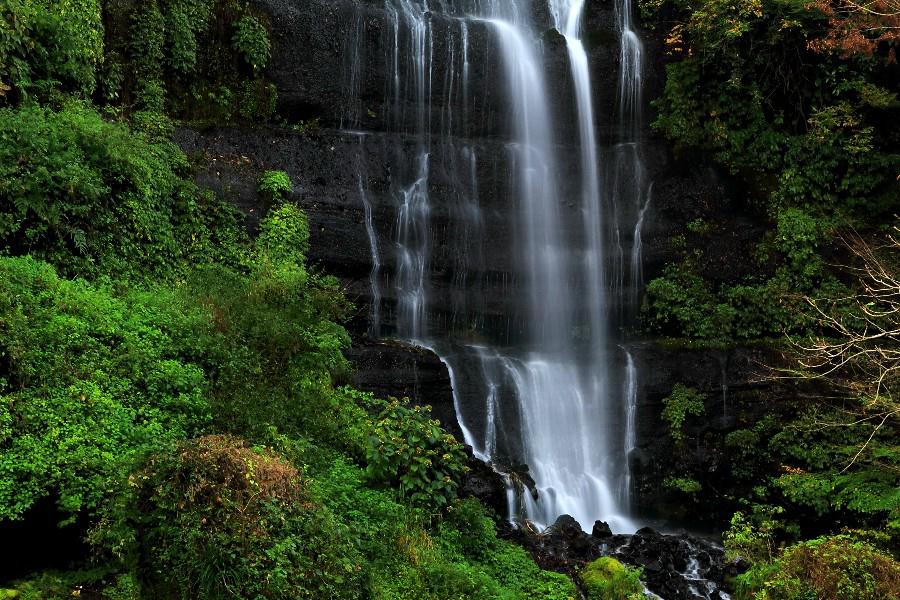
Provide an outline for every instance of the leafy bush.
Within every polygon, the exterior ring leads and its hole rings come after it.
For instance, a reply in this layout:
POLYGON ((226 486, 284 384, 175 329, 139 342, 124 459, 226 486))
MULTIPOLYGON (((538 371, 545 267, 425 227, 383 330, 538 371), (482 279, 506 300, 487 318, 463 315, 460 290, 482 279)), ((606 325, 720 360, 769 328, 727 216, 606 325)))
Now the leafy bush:
POLYGON ((239 439, 227 436, 208 436, 181 444, 176 451, 155 455, 131 479, 133 489, 125 500, 124 509, 94 532, 94 539, 101 540, 110 533, 115 541, 124 537, 121 532, 133 530, 133 546, 124 548, 137 571, 145 597, 217 599, 228 597, 282 599, 337 597, 350 599, 361 596, 359 558, 344 529, 329 510, 311 501, 300 474, 291 464, 269 450, 252 449, 239 439))
POLYGON ((127 33, 115 31, 110 37, 111 53, 122 64, 115 70, 122 75, 113 83, 122 90, 114 95, 128 104, 136 104, 144 110, 167 111, 192 120, 224 122, 240 116, 250 121, 267 120, 274 112, 276 89, 259 75, 270 59, 271 45, 266 28, 251 11, 250 5, 229 0, 151 0, 137 6, 129 15, 131 23, 127 33))
POLYGON ((641 570, 628 567, 611 557, 601 557, 585 566, 578 576, 584 587, 588 600, 641 600, 643 596, 643 587, 640 581, 641 570))
POLYGON ((677 491, 687 495, 694 496, 702 490, 701 484, 696 479, 685 477, 668 477, 664 479, 663 484, 666 488, 677 491))
MULTIPOLYGON (((645 319, 650 328, 660 333, 675 337, 685 337, 694 342, 715 346, 732 345, 740 341, 779 337, 786 331, 804 331, 810 323, 809 316, 798 311, 791 295, 810 286, 809 276, 801 288, 797 274, 787 268, 780 269, 772 279, 761 282, 752 280, 734 284, 715 286, 705 279, 698 269, 703 257, 702 252, 696 251, 687 255, 680 262, 667 264, 662 276, 649 281, 646 289, 647 299, 644 312, 645 319)), ((798 269, 807 273, 820 272, 816 266, 810 263, 807 269, 798 264, 798 269)))
MULTIPOLYGON (((337 515, 341 515, 364 556, 370 596, 374 598, 414 600, 443 600, 455 598, 574 600, 576 592, 570 579, 564 575, 541 570, 523 549, 511 543, 497 538, 494 524, 480 503, 471 499, 454 502, 447 510, 436 531, 429 532, 426 526, 429 516, 418 509, 405 504, 391 491, 367 487, 365 472, 342 459, 336 459, 317 475, 311 485, 316 497, 337 515)), ((302 460, 315 462, 307 453, 302 460)))
POLYGON ((777 526, 774 521, 768 518, 757 524, 741 512, 737 512, 732 516, 729 529, 722 535, 727 557, 731 560, 741 557, 753 563, 763 562, 772 558, 774 543, 773 535, 777 526))
POLYGON ((184 154, 169 142, 153 141, 123 125, 105 122, 94 110, 73 105, 59 112, 31 106, 16 110, 0 109, 0 201, 8 208, 0 217, 0 250, 15 254, 28 252, 56 264, 67 274, 124 276, 144 279, 169 275, 188 262, 201 263, 212 258, 235 263, 234 244, 221 243, 241 238, 232 212, 179 175, 188 166, 184 154))
MULTIPOLYGON (((263 267, 273 264, 303 264, 309 249, 309 227, 305 213, 297 206, 285 203, 272 210, 260 224, 260 229, 256 242, 257 253, 258 259, 263 267)), ((272 193, 283 193, 280 191, 272 193)))
POLYGON ((684 443, 684 426, 687 415, 699 416, 705 411, 704 398, 697 390, 679 383, 674 386, 670 395, 663 399, 664 407, 661 417, 669 424, 670 433, 675 443, 684 443))
POLYGON ((789 547, 775 561, 756 565, 751 570, 737 578, 737 600, 897 600, 900 596, 900 564, 891 556, 880 552, 868 544, 843 535, 815 539, 789 547))
POLYGON ((56 493, 61 511, 74 515, 82 511, 95 512, 138 457, 198 431, 209 422, 210 410, 205 395, 209 383, 200 367, 182 358, 178 336, 204 330, 209 325, 204 312, 181 303, 172 293, 159 292, 156 303, 146 303, 140 295, 115 296, 109 288, 59 279, 50 266, 30 258, 0 258, 0 446, 0 519, 19 519, 38 499, 56 493))
POLYGON ((282 200, 288 195, 293 192, 293 184, 287 173, 283 171, 271 171, 266 171, 260 176, 258 184, 258 191, 271 200, 282 200))
POLYGON ((267 30, 257 18, 251 15, 244 15, 235 24, 235 31, 232 41, 234 47, 255 72, 265 68, 270 58, 271 48, 267 30))
POLYGON ((455 498, 459 478, 466 469, 463 448, 452 436, 442 429, 439 422, 428 417, 429 407, 407 407, 395 399, 391 399, 378 416, 367 456, 368 473, 374 480, 399 486, 400 492, 414 504, 433 510, 441 510, 455 498))
POLYGON ((95 70, 103 58, 103 26, 100 2, 96 0, 6 0, 0 7, 0 83, 0 104, 12 104, 29 97, 40 99, 50 98, 54 90, 73 93, 82 97, 90 96, 96 84, 95 70))
MULTIPOLYGON (((846 402, 828 407, 823 401, 822 406, 805 407, 786 428, 774 434, 769 441, 770 450, 780 457, 781 471, 773 480, 773 486, 789 501, 820 516, 839 511, 845 519, 850 516, 860 525, 881 528, 895 536, 900 534, 900 481, 896 468, 900 460, 895 442, 898 433, 895 424, 889 421, 879 427, 879 422, 860 418, 855 413, 855 403, 846 402), (823 427, 822 423, 834 424, 823 427)), ((870 406, 868 399, 860 401, 870 406)))
POLYGON ((360 456, 366 435, 360 429, 362 408, 351 402, 352 392, 335 392, 335 384, 346 380, 349 366, 341 350, 350 343, 346 330, 340 325, 349 307, 335 278, 310 273, 304 262, 308 236, 305 214, 295 206, 286 204, 272 211, 262 223, 245 274, 218 267, 203 268, 189 274, 183 294, 209 309, 216 326, 211 334, 195 339, 196 351, 212 380, 211 401, 219 427, 251 437, 264 436, 272 424, 285 433, 306 435, 323 444, 332 444, 360 456))

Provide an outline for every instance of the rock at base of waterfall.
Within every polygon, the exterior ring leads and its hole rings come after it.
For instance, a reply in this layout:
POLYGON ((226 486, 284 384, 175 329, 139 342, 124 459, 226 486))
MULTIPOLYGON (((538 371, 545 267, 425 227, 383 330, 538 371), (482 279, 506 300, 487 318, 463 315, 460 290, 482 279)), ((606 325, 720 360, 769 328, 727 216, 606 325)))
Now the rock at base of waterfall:
POLYGON ((612 532, 609 524, 604 521, 598 520, 594 524, 592 530, 591 535, 598 538, 605 538, 612 537, 612 532))
POLYGON ((466 446, 466 450, 469 457, 467 464, 469 471, 463 476, 459 491, 461 497, 474 497, 490 508, 499 516, 506 516, 507 508, 506 485, 501 474, 496 471, 492 466, 474 457, 470 446, 466 446))

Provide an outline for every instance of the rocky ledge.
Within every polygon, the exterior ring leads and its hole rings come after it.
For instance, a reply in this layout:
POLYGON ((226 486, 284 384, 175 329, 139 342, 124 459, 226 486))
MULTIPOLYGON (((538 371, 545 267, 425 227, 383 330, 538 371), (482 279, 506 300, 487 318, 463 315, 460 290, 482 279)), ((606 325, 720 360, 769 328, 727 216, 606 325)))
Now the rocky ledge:
POLYGON ((505 524, 501 526, 503 536, 525 547, 541 567, 573 576, 586 564, 602 556, 611 556, 626 564, 643 568, 642 580, 649 591, 666 600, 727 600, 729 596, 725 589, 726 578, 734 576, 747 567, 740 561, 727 562, 722 547, 711 540, 685 533, 665 534, 648 527, 642 528, 632 535, 613 535, 606 523, 597 520, 591 534, 585 533, 575 519, 568 515, 563 515, 550 527, 539 533, 505 524))

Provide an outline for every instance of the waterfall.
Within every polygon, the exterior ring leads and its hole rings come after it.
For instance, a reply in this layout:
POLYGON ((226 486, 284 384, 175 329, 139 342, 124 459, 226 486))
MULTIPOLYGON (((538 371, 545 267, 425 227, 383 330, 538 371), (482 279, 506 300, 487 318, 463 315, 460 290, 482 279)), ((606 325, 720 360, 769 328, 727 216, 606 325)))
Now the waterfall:
MULTIPOLYGON (((613 287, 618 291, 621 309, 619 313, 623 326, 635 319, 638 312, 643 283, 642 232, 647 211, 651 204, 653 183, 648 181, 643 156, 641 140, 643 121, 642 85, 643 73, 643 46, 634 26, 632 0, 616 0, 615 5, 617 27, 619 34, 620 68, 617 92, 619 142, 614 146, 612 163, 614 171, 610 189, 609 202, 613 217, 617 262, 622 261, 613 267, 615 283, 613 287), (625 260, 620 224, 628 221, 627 215, 636 213, 632 235, 630 258, 628 266, 629 278, 627 289, 624 284, 625 260)), ((631 353, 626 350, 626 370, 625 403, 626 407, 625 464, 621 489, 627 506, 631 503, 632 481, 628 456, 636 446, 638 373, 631 353)))
MULTIPOLYGON (((637 442, 637 404, 638 396, 637 371, 632 354, 625 348, 626 360, 626 372, 624 392, 626 411, 624 446, 624 454, 627 466, 629 454, 635 449, 637 442)), ((630 470, 626 467, 622 493, 626 507, 630 504, 632 483, 630 470)))
POLYGON ((641 290, 643 286, 642 233, 644 221, 647 210, 650 206, 652 199, 653 184, 652 181, 647 191, 646 199, 640 209, 634 228, 632 250, 630 260, 630 289, 631 293, 630 304, 635 307, 639 301, 641 290))
MULTIPOLYGON (((377 338, 380 334, 380 327, 381 317, 380 313, 381 303, 380 275, 381 265, 379 255, 377 237, 373 222, 373 211, 366 184, 364 183, 365 173, 362 164, 362 150, 358 156, 357 173, 359 197, 364 209, 364 219, 371 257, 372 267, 369 277, 372 296, 369 318, 369 335, 373 338, 377 338)), ((363 143, 363 136, 360 136, 360 147, 363 143)))
POLYGON ((429 194, 431 134, 430 125, 432 66, 432 30, 427 7, 412 0, 397 0, 398 6, 392 9, 395 16, 393 54, 395 97, 399 103, 402 82, 412 88, 415 101, 414 132, 417 137, 416 166, 412 180, 405 184, 401 184, 396 196, 399 200, 396 230, 397 246, 396 284, 398 301, 397 312, 397 330, 400 336, 412 341, 423 342, 427 337, 426 306, 427 299, 426 282, 430 234, 429 227, 430 202, 429 194), (400 30, 400 16, 408 34, 408 61, 401 61, 400 30), (401 74, 401 64, 409 66, 406 81, 401 74))
MULTIPOLYGON (((598 145, 588 56, 580 35, 584 0, 545 0, 553 24, 565 37, 578 133, 576 140, 560 139, 564 115, 550 101, 553 91, 545 76, 545 51, 530 0, 385 0, 385 122, 391 133, 407 141, 392 143, 388 192, 396 212, 392 241, 377 240, 366 176, 359 167, 358 188, 373 264, 370 281, 373 305, 370 317, 372 334, 390 330, 391 317, 396 336, 432 350, 448 365, 460 427, 475 456, 505 472, 511 519, 548 527, 561 514, 571 514, 587 531, 600 518, 620 533, 638 528, 628 517, 630 479, 626 456, 636 443, 637 372, 629 352, 625 372, 612 372, 613 301, 620 307, 625 263, 622 232, 634 232, 630 260, 630 289, 640 288, 640 232, 649 202, 639 148, 641 47, 630 23, 630 0, 617 4, 624 65, 618 91, 619 121, 625 133, 608 161, 598 145), (472 141, 472 115, 484 100, 475 84, 490 86, 493 100, 503 97, 507 130, 497 123, 506 152, 485 155, 472 141), (497 232, 496 212, 487 212, 482 199, 499 191, 511 236, 510 268, 490 273, 484 263, 482 244, 497 232), (505 321, 484 327, 484 286, 502 289, 505 321), (484 192, 478 182, 481 160, 490 161, 509 180, 484 192), (475 36, 496 51, 497 72, 487 72, 487 65, 472 61, 475 36), (537 494, 520 493, 519 477, 508 466, 526 464, 537 494), (576 145, 578 178, 572 181, 562 170, 572 161, 565 150, 576 145), (450 269, 438 275, 429 269, 436 256, 450 269), (392 247, 394 264, 379 260, 392 247), (433 205, 436 188, 447 201, 433 205)), ((359 94, 361 70, 354 64, 346 86, 359 94)), ((345 46, 353 61, 363 55, 356 38, 345 46)), ((354 99, 347 121, 353 123, 364 108, 354 99)), ((359 17, 350 26, 356 37, 366 28, 359 17)))

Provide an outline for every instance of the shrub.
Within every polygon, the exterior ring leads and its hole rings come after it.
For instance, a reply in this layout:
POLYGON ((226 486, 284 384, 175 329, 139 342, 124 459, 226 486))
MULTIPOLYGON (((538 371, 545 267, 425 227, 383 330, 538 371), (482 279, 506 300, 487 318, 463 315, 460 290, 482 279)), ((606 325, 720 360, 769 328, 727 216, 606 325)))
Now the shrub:
MULTIPOLYGON (((256 241, 257 252, 260 263, 295 264, 303 264, 309 249, 309 230, 308 223, 305 213, 297 206, 286 203, 272 210, 261 223, 258 237, 256 241)), ((291 181, 287 180, 289 186, 291 181)))
POLYGON ((131 479, 133 488, 124 504, 124 510, 94 532, 94 539, 103 540, 106 533, 133 530, 133 547, 128 548, 145 596, 218 600, 227 597, 278 599, 321 598, 326 597, 355 598, 361 596, 360 558, 348 539, 348 533, 328 510, 312 501, 298 469, 270 450, 249 448, 241 439, 227 436, 208 436, 181 444, 176 451, 154 455, 131 479))
POLYGON ((586 565, 578 576, 584 588, 588 600, 641 600, 643 596, 643 587, 640 581, 641 570, 628 567, 611 557, 602 557, 586 565))
POLYGON ((74 515, 81 511, 95 512, 139 456, 199 430, 209 421, 209 408, 205 396, 208 383, 203 371, 195 364, 182 358, 178 338, 168 332, 175 329, 188 336, 209 326, 205 312, 182 304, 172 293, 158 292, 155 304, 146 303, 140 295, 114 296, 108 288, 59 279, 50 265, 28 258, 0 258, 0 448, 0 519, 17 519, 40 498, 56 493, 62 512, 74 515))
POLYGON ((103 59, 103 26, 100 2, 96 0, 6 0, 0 7, 0 88, 0 104, 13 104, 27 97, 48 98, 54 90, 73 93, 87 98, 93 91, 96 83, 95 68, 103 59))
POLYGON ((682 443, 685 437, 684 426, 687 415, 699 416, 705 411, 704 398, 697 390, 679 383, 675 385, 670 395, 663 400, 664 408, 661 416, 669 425, 671 436, 676 443, 682 443))
POLYGON ((31 106, 18 110, 0 109, 0 202, 8 209, 0 215, 0 250, 13 254, 30 253, 56 264, 65 274, 118 276, 143 279, 170 276, 190 263, 201 263, 214 258, 234 263, 232 240, 240 239, 234 214, 209 195, 200 194, 195 186, 179 174, 188 167, 185 155, 170 142, 154 141, 119 124, 105 122, 96 111, 73 105, 59 112, 31 106))
POLYGON ((754 523, 741 512, 736 512, 731 519, 729 529, 724 532, 723 539, 727 558, 731 560, 741 557, 748 561, 756 563, 771 560, 774 546, 773 534, 777 526, 775 521, 767 517, 761 519, 756 515, 760 523, 754 523))
POLYGON ((865 542, 856 541, 847 535, 820 538, 788 547, 779 558, 772 562, 759 564, 737 578, 737 600, 897 600, 900 596, 900 564, 891 556, 880 552, 865 542))
POLYGON ((663 482, 664 487, 669 489, 678 491, 689 496, 694 496, 702 490, 701 484, 695 479, 687 477, 666 477, 663 482))
POLYGON ((283 171, 274 171, 270 170, 265 172, 259 177, 258 187, 258 191, 270 200, 279 200, 283 199, 289 194, 293 192, 293 184, 288 174, 283 171))
POLYGON ((462 446, 452 436, 442 429, 439 422, 428 417, 429 407, 407 407, 395 399, 391 399, 378 416, 367 456, 369 476, 374 480, 399 486, 400 493, 416 505, 432 510, 441 510, 455 498, 459 478, 466 469, 465 464, 466 458, 462 446))
POLYGON ((189 275, 184 295, 201 304, 212 314, 216 330, 194 342, 213 383, 211 402, 220 428, 252 437, 264 436, 271 424, 289 435, 301 435, 359 456, 364 454, 368 431, 364 431, 364 415, 350 391, 335 392, 335 385, 347 380, 349 366, 341 350, 349 344, 349 336, 341 324, 349 307, 335 278, 309 273, 304 262, 308 236, 305 214, 295 206, 286 204, 274 210, 264 219, 245 274, 219 267, 202 268, 189 275))
POLYGON ((267 30, 257 18, 251 15, 244 15, 235 24, 235 31, 232 41, 232 45, 252 68, 254 72, 264 69, 270 59, 271 47, 267 30))

